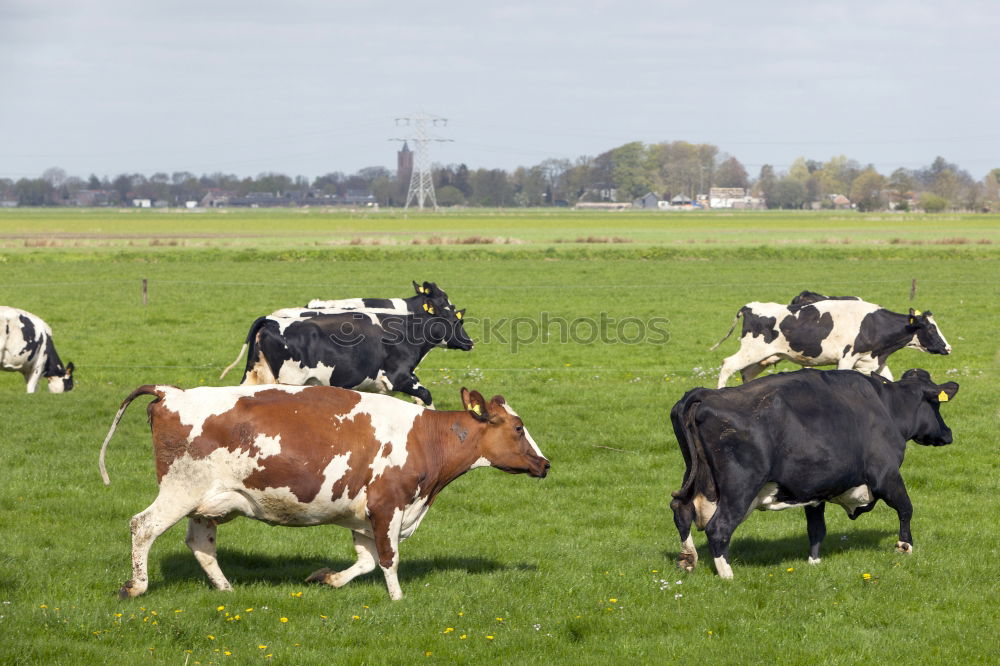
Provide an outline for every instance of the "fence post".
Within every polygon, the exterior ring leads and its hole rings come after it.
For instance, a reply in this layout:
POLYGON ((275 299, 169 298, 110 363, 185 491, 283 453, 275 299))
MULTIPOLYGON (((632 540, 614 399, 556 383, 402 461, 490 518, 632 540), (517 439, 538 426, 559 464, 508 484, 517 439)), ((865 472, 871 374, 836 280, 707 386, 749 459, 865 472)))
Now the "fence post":
POLYGON ((917 279, 913 278, 911 281, 910 296, 910 300, 913 301, 915 297, 917 288, 917 279))
POLYGON ((146 278, 142 278, 142 302, 143 306, 147 306, 148 302, 148 281, 146 278))

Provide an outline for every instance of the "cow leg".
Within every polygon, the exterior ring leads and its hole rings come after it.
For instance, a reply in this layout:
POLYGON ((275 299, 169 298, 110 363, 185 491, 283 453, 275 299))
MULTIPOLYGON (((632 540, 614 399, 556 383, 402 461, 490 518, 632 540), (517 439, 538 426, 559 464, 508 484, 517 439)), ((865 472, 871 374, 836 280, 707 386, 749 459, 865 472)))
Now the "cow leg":
POLYGON ((910 523, 912 516, 912 504, 905 489, 905 485, 901 477, 897 473, 893 478, 889 479, 885 486, 876 491, 888 506, 896 510, 899 520, 899 539, 896 544, 896 550, 903 553, 912 554, 913 550, 913 541, 910 529, 910 523))
POLYGON ((193 517, 189 517, 188 528, 185 542, 208 577, 210 582, 216 589, 229 591, 233 588, 219 567, 216 555, 216 537, 217 527, 214 521, 206 518, 193 517))
POLYGON ((757 377, 759 375, 768 367, 774 364, 770 364, 765 362, 760 362, 751 365, 741 370, 742 383, 746 383, 757 377))
POLYGON ((378 559, 375 541, 371 538, 359 532, 353 532, 354 547, 357 557, 356 562, 348 568, 339 572, 334 572, 327 568, 316 571, 307 578, 306 582, 319 582, 338 588, 345 585, 358 576, 366 574, 376 569, 378 559))
POLYGON ((165 501, 162 494, 144 511, 134 516, 130 523, 132 538, 132 578, 123 585, 119 592, 119 597, 123 599, 140 595, 145 592, 148 586, 148 554, 155 539, 189 513, 194 507, 165 501))
POLYGON ((691 528, 694 512, 694 506, 689 502, 683 502, 679 499, 674 499, 670 505, 674 515, 674 519, 681 541, 681 551, 678 558, 678 566, 688 572, 692 572, 696 567, 698 556, 691 534, 691 528))
POLYGON ((415 403, 419 405, 428 407, 433 409, 432 398, 431 394, 419 381, 415 375, 410 374, 400 376, 391 378, 391 380, 394 390, 404 393, 413 397, 415 403))
POLYGON ((27 381, 26 390, 27 393, 34 393, 36 390, 42 375, 43 367, 40 363, 29 373, 25 375, 26 383, 27 381))
POLYGON ((893 375, 891 371, 887 365, 883 364, 877 371, 877 375, 878 374, 885 378, 889 381, 894 381, 893 375))
POLYGON ((807 521, 807 531, 810 545, 808 561, 811 565, 820 563, 820 545, 826 535, 825 512, 825 503, 821 502, 814 506, 805 505, 805 513, 807 521))
POLYGON ((397 572, 399 561, 399 545, 403 511, 395 509, 389 518, 372 516, 372 525, 374 533, 374 539, 381 569, 384 575, 390 598, 395 601, 402 599, 403 595, 398 580, 397 572))
POLYGON ((715 514, 706 526, 705 530, 717 573, 721 579, 732 579, 733 575, 729 560, 729 547, 732 534, 748 513, 756 493, 747 496, 738 498, 734 501, 728 498, 720 498, 715 514))

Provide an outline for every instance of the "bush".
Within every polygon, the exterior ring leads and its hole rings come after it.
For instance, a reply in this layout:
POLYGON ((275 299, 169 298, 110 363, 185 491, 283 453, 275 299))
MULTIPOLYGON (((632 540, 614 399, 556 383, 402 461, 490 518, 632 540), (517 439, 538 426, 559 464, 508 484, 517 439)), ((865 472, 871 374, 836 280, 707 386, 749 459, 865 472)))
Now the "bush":
POLYGON ((937 213, 941 212, 946 208, 948 204, 947 200, 942 197, 929 193, 924 193, 920 195, 920 204, 922 209, 928 213, 937 213))

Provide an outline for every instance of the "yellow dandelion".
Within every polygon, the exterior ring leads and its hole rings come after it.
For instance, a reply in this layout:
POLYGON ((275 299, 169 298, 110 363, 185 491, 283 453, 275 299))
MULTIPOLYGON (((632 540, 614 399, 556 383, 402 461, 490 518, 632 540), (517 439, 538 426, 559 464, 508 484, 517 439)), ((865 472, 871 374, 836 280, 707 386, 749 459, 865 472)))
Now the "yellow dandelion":
POLYGON ((467 639, 467 634, 464 634, 460 635, 460 640, 464 640, 467 639))
POLYGON ((369 609, 369 606, 365 605, 363 605, 363 609, 369 609))
POLYGON ((267 645, 261 644, 259 644, 258 647, 258 649, 262 649, 262 650, 267 648, 267 645))
POLYGON ((869 573, 864 573, 862 577, 863 577, 864 580, 870 580, 872 577, 873 576, 869 573))
POLYGON ((431 651, 425 651, 424 655, 426 656, 424 657, 429 657, 433 654, 432 653, 431 651))
POLYGON ((460 612, 462 611, 458 612, 458 616, 464 616, 464 612, 460 612))
POLYGON ((118 618, 122 617, 123 614, 119 612, 120 613, 115 613, 115 617, 118 618))
POLYGON ((225 606, 223 605, 221 605, 216 608, 217 611, 221 611, 225 610, 225 606))
POLYGON ((609 602, 612 603, 617 603, 617 598, 609 598, 609 602))
POLYGON ((360 619, 360 616, 356 615, 353 615, 352 618, 352 620, 356 620, 360 619))
POLYGON ((157 611, 153 610, 152 609, 151 614, 152 616, 156 616, 158 615, 157 611))
POLYGON ((175 608, 174 613, 182 613, 183 611, 183 609, 176 609, 175 608))
POLYGON ((319 615, 321 618, 322 619, 328 619, 328 616, 321 614, 319 615))
POLYGON ((232 654, 232 652, 227 650, 222 653, 226 656, 231 656, 232 654))
POLYGON ((286 623, 288 622, 288 618, 286 617, 281 617, 280 620, 281 623, 286 623))
POLYGON ((250 608, 245 609, 245 612, 253 612, 254 609, 252 607, 250 608))
POLYGON ((39 607, 42 609, 46 609, 49 607, 45 604, 41 604, 39 607))
POLYGON ((492 635, 487 635, 484 637, 488 640, 494 640, 494 636, 492 635))
POLYGON ((217 638, 213 635, 207 635, 207 638, 210 640, 214 640, 217 638))
POLYGON ((501 617, 496 617, 496 619, 498 622, 502 622, 505 620, 501 617))
POLYGON ((785 570, 788 572, 792 572, 794 571, 794 567, 790 567, 785 570))
POLYGON ((447 634, 453 632, 454 630, 454 628, 452 627, 448 627, 444 629, 443 633, 447 634))

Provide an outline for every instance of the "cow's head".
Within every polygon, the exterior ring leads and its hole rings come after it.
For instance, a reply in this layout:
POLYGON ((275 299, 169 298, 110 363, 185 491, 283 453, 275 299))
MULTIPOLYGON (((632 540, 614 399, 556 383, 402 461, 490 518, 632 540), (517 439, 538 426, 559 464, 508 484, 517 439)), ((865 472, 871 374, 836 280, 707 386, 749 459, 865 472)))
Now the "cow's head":
POLYGON ((437 308, 454 307, 450 301, 448 295, 434 283, 425 281, 422 285, 413 280, 413 286, 417 295, 424 297, 425 301, 431 304, 437 308))
POLYGON ((956 382, 949 382, 939 385, 933 382, 928 372, 922 369, 910 369, 905 372, 897 383, 905 388, 917 406, 912 415, 912 422, 907 424, 909 430, 915 433, 911 437, 917 444, 936 446, 946 445, 952 443, 952 432, 943 419, 940 413, 940 403, 951 401, 958 392, 959 386, 956 382))
POLYGON ((482 455, 490 465, 508 473, 527 473, 534 477, 543 478, 547 475, 550 465, 524 426, 522 419, 507 405, 505 400, 501 395, 494 396, 488 404, 478 391, 470 391, 463 387, 461 391, 461 398, 465 409, 474 418, 486 427, 479 441, 482 455))
POLYGON ((911 308, 908 317, 908 328, 914 335, 913 341, 910 346, 930 353, 946 355, 950 353, 952 349, 941 333, 930 311, 921 312, 911 308))
POLYGON ((71 361, 65 368, 63 373, 47 377, 49 393, 62 393, 67 392, 73 389, 74 384, 72 375, 74 370, 74 365, 71 361))
POLYGON ((444 306, 436 305, 426 301, 423 305, 424 324, 423 328, 425 339, 437 346, 468 351, 472 349, 474 345, 473 341, 464 329, 464 322, 465 310, 456 310, 452 305, 444 306))

